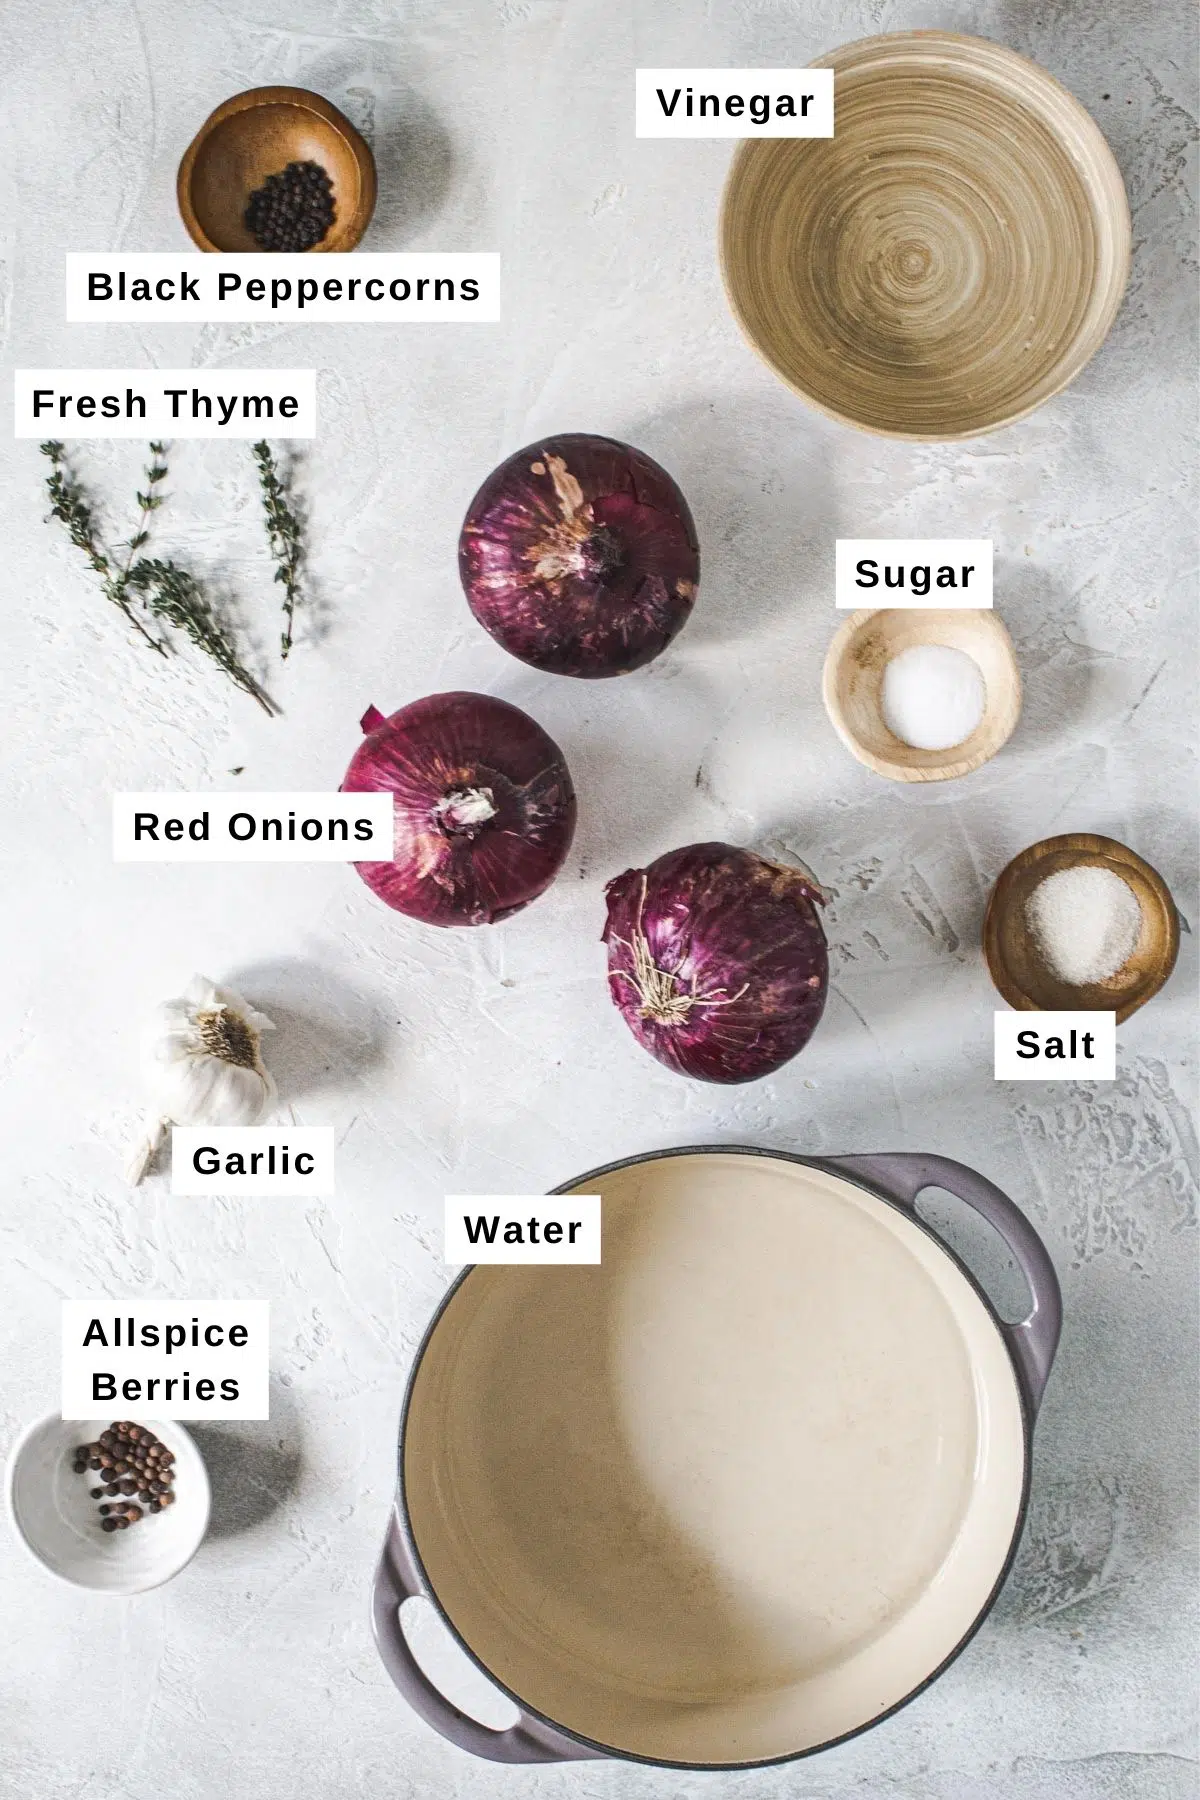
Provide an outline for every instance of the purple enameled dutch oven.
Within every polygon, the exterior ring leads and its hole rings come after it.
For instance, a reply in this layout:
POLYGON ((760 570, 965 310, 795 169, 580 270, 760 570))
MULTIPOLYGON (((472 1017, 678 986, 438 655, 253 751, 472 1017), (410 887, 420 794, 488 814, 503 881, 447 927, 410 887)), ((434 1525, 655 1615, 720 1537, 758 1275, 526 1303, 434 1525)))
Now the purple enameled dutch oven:
POLYGON ((991 1608, 1012 1560, 1027 1506, 1032 1427, 1060 1334, 1060 1290, 1047 1249, 1017 1206, 979 1173, 942 1157, 905 1153, 816 1160, 756 1149, 716 1147, 654 1153, 604 1167, 556 1191, 602 1195, 604 1260, 600 1266, 473 1266, 449 1290, 420 1348, 404 1405, 397 1496, 374 1589, 374 1631, 387 1669, 414 1709, 448 1740, 480 1756, 513 1764, 608 1756, 686 1767, 737 1768, 785 1760, 824 1749, 874 1724, 920 1692, 962 1650, 991 1608), (998 1230, 1027 1279, 1033 1306, 1021 1324, 1005 1324, 964 1266, 914 1212, 917 1195, 933 1185, 959 1196, 998 1230), (521 1710, 512 1728, 493 1731, 452 1706, 420 1669, 403 1634, 398 1608, 411 1595, 428 1596, 464 1649, 521 1710))

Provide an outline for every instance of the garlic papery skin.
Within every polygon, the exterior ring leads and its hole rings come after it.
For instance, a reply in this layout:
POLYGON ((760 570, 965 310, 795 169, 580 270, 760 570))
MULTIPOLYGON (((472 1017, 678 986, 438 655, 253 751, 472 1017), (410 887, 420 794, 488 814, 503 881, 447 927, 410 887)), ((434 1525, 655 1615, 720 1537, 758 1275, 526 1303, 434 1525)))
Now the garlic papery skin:
POLYGON ((125 1172, 132 1185, 138 1185, 146 1174, 170 1125, 246 1126, 256 1124, 276 1099, 276 1085, 261 1060, 260 1035, 274 1025, 233 990, 221 988, 202 976, 194 976, 182 995, 159 1005, 142 1039, 142 1071, 151 1107, 145 1136, 129 1158, 125 1172))

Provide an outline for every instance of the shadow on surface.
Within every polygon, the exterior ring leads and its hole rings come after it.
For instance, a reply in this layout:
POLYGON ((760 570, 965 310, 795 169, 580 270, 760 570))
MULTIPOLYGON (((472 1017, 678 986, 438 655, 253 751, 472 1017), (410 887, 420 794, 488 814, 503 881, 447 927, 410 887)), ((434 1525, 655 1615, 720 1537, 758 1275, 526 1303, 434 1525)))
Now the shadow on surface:
POLYGON ((399 117, 380 121, 371 144, 377 165, 378 195, 376 210, 364 247, 369 249, 402 248, 441 209, 455 169, 450 136, 428 103, 413 90, 405 90, 398 100, 399 117))
POLYGON ((331 1088, 348 1086, 384 1061, 386 1025, 372 1000, 356 986, 301 959, 283 958, 238 968, 229 983, 273 1022, 275 1030, 264 1034, 263 1058, 277 1083, 281 1108, 331 1088))
POLYGON ((208 1536, 214 1539, 230 1537, 255 1529, 292 1498, 300 1483, 304 1467, 299 1430, 291 1404, 284 1391, 273 1380, 270 1393, 271 1420, 262 1422, 190 1423, 188 1427, 204 1459, 212 1489, 212 1511, 208 1536))
POLYGON ((833 545, 838 529, 824 424, 781 384, 775 397, 740 395, 651 414, 631 427, 630 440, 663 464, 678 483, 696 520, 701 556, 700 590, 694 613, 678 642, 682 650, 708 643, 730 646, 757 638, 779 617, 801 607, 819 614, 823 637, 832 633, 833 545))

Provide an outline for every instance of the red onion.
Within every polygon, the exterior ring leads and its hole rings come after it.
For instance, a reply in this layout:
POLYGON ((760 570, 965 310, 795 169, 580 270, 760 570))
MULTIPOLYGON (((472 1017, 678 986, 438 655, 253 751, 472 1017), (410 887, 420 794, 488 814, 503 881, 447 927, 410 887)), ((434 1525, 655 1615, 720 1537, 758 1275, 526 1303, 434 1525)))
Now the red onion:
POLYGON ((686 501, 672 478, 646 455, 618 441, 587 434, 569 434, 540 441, 514 454, 491 474, 472 501, 460 537, 458 566, 469 603, 478 621, 509 653, 543 671, 589 678, 619 675, 647 664, 665 648, 689 617, 699 581, 699 555, 695 528, 686 501))
POLYGON ((575 827, 576 803, 571 777, 559 748, 533 719, 505 701, 475 693, 457 692, 422 698, 385 719, 373 706, 360 721, 367 737, 354 755, 341 791, 394 793, 395 848, 393 861, 355 864, 364 881, 390 907, 430 923, 450 926, 492 923, 518 911, 548 888, 567 854, 575 827))
POLYGON ((608 947, 610 995, 642 1047, 668 1066, 697 1079, 729 1083, 749 1081, 771 1073, 802 1049, 815 1029, 824 1008, 828 976, 826 940, 814 902, 825 903, 820 889, 800 871, 771 863, 751 852, 719 843, 701 843, 670 852, 643 870, 628 870, 607 884, 608 918, 603 937, 608 947))

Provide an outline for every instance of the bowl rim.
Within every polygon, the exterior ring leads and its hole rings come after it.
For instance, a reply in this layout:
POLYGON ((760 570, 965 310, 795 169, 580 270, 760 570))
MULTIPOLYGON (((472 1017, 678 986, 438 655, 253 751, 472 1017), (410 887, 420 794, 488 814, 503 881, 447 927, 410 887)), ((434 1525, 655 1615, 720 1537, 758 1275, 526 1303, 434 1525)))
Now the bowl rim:
MULTIPOLYGON (((1008 743, 1019 721, 1023 698, 1020 668, 1012 638, 999 613, 991 608, 882 608, 861 609, 847 615, 830 641, 822 671, 822 697, 828 719, 842 742, 859 762, 888 779, 914 785, 959 778, 987 764, 1008 743), (994 746, 935 765, 916 766, 872 752, 852 731, 837 693, 837 678, 854 641, 867 622, 884 613, 900 615, 915 612, 929 612, 959 617, 968 612, 977 616, 983 631, 991 633, 1011 672, 1012 684, 1007 696, 992 715, 1002 734, 994 746)), ((943 754, 950 759, 957 746, 952 746, 943 754)), ((986 703, 981 726, 992 708, 986 703)), ((920 640, 932 644, 941 642, 937 637, 920 640)))
POLYGON ((211 1517, 211 1484, 206 1463, 194 1436, 180 1420, 158 1420, 151 1423, 167 1426, 181 1434, 194 1451, 203 1482, 197 1494, 202 1503, 195 1540, 184 1556, 164 1572, 144 1581, 131 1582, 117 1587, 99 1587, 77 1580, 43 1556, 28 1537, 21 1523, 14 1497, 14 1490, 18 1468, 33 1439, 48 1426, 68 1426, 77 1422, 64 1419, 61 1412, 52 1411, 35 1418, 19 1433, 10 1450, 5 1467, 4 1488, 5 1507, 14 1535, 26 1554, 36 1565, 55 1579, 76 1590, 94 1594, 102 1598, 128 1598, 164 1586, 192 1562, 207 1535, 211 1517))
POLYGON ((314 91, 289 85, 268 85, 245 90, 224 100, 203 121, 183 154, 177 171, 176 190, 178 209, 186 231, 200 250, 210 253, 227 254, 207 236, 193 208, 191 186, 196 163, 214 129, 236 115, 263 107, 288 105, 317 114, 345 141, 359 170, 359 200, 345 227, 346 241, 338 252, 320 243, 303 254, 342 253, 356 248, 373 216, 377 197, 377 172, 372 150, 357 129, 333 103, 314 91))
POLYGON ((1123 842, 1097 833, 1071 832, 1039 839, 1010 859, 992 884, 981 930, 981 943, 991 980, 999 995, 1016 1011, 1037 1012, 1044 1010, 1018 984, 1002 951, 999 920, 1009 903, 1017 878, 1053 854, 1073 853, 1069 866, 1110 867, 1123 865, 1136 871, 1161 905, 1167 926, 1166 950, 1154 975, 1147 981, 1143 991, 1106 1010, 1114 1011, 1119 1026, 1160 992, 1174 971, 1180 947, 1179 912, 1169 885, 1157 869, 1123 842))
MULTIPOLYGON (((1078 366, 1069 366, 1056 385, 1037 398, 987 423, 954 430, 921 431, 871 424, 818 398, 793 378, 756 339, 734 290, 728 245, 735 184, 739 181, 744 164, 767 140, 745 139, 738 142, 727 171, 720 200, 717 228, 719 270, 727 304, 746 344, 774 376, 819 414, 870 436, 915 443, 954 443, 988 435, 1027 418, 1071 386, 1103 346, 1117 318, 1127 292, 1132 262, 1132 221, 1127 191, 1120 167, 1103 131, 1085 105, 1043 65, 998 41, 973 34, 925 28, 877 34, 847 42, 811 60, 807 67, 834 70, 835 83, 842 57, 877 46, 947 47, 950 52, 985 47, 988 53, 1032 71, 1049 94, 1072 114, 1082 131, 1093 140, 1100 160, 1113 178, 1113 197, 1117 204, 1103 216, 1109 221, 1116 261, 1110 298, 1095 346, 1078 366)), ((1094 199, 1094 188, 1080 179, 1094 199)))

